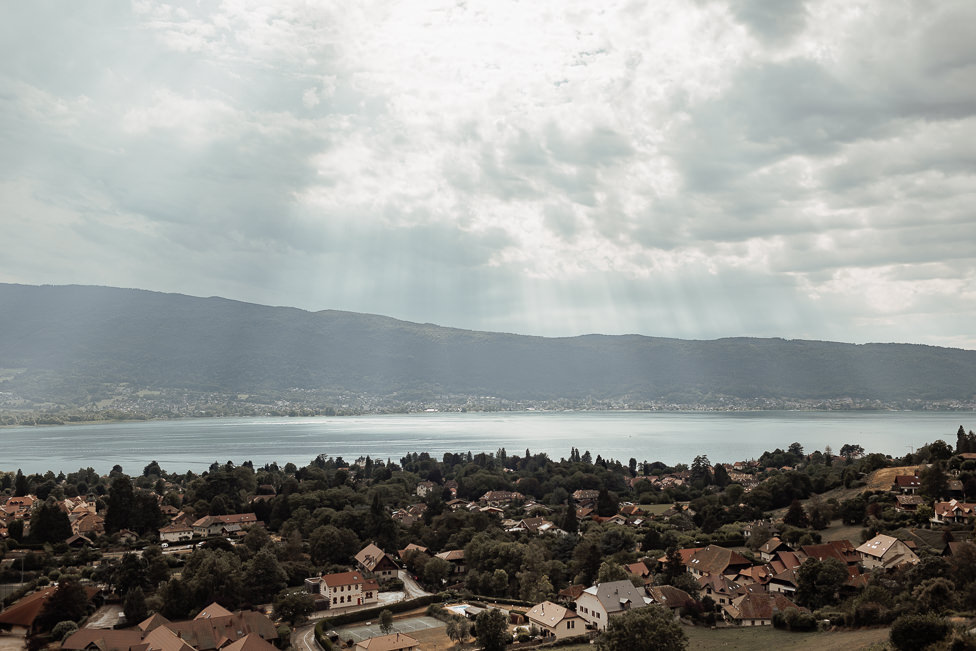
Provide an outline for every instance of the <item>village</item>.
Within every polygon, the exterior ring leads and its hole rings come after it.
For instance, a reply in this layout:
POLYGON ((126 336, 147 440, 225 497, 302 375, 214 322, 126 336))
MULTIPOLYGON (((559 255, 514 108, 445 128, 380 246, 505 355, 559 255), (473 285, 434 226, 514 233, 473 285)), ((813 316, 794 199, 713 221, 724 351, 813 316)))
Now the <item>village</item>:
POLYGON ((688 648, 689 638, 697 649, 737 630, 768 627, 800 636, 872 629, 894 647, 975 648, 971 605, 976 602, 976 545, 972 544, 976 499, 976 436, 960 427, 954 447, 939 439, 901 458, 865 453, 856 443, 806 454, 798 442, 748 461, 712 464, 703 454, 687 465, 611 460, 572 448, 568 457, 557 461, 544 454, 458 453, 435 459, 421 452, 393 461, 318 457, 306 467, 216 463, 201 475, 167 473, 154 462, 132 477, 117 467, 105 477, 85 468, 68 475, 5 473, 0 484, 0 597, 0 648, 147 651, 302 649, 567 648, 688 648))

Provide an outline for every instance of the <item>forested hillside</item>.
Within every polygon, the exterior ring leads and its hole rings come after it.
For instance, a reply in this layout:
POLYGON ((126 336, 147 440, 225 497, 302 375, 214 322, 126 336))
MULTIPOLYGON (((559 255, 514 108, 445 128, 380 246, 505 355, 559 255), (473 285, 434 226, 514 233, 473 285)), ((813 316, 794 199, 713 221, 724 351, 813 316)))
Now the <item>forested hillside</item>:
POLYGON ((967 401, 976 396, 976 351, 903 344, 850 344, 799 340, 736 338, 707 341, 690 341, 633 335, 550 338, 470 331, 400 321, 380 316, 334 311, 313 312, 227 300, 102 287, 0 285, 0 391, 31 400, 83 405, 123 382, 136 390, 181 390, 232 394, 310 390, 424 399, 444 395, 495 396, 512 400, 582 400, 666 401, 687 404, 723 397, 748 400, 779 398, 814 400, 967 401))

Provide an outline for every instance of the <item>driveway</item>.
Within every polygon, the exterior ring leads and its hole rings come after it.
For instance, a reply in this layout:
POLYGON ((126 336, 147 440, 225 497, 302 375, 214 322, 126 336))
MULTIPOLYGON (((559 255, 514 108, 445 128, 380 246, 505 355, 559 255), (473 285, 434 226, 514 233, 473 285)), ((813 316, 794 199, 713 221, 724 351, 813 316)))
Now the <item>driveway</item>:
POLYGON ((407 599, 413 599, 432 594, 423 590, 421 587, 406 570, 400 570, 398 575, 404 584, 404 589, 407 599))
POLYGON ((106 605, 96 610, 89 618, 84 627, 90 629, 112 629, 118 622, 123 610, 122 606, 117 605, 106 605))

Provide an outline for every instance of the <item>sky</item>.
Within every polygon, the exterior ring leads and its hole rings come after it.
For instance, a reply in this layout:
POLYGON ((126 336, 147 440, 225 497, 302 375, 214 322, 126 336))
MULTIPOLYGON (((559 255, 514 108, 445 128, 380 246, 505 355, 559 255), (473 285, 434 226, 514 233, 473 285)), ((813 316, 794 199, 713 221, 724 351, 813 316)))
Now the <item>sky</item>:
POLYGON ((39 2, 0 3, 0 283, 111 285, 297 307, 367 312, 455 327, 550 336, 630 333, 691 339, 747 336, 926 344, 976 349, 976 3, 971 0, 712 0, 659 1, 491 0, 200 2, 39 2))

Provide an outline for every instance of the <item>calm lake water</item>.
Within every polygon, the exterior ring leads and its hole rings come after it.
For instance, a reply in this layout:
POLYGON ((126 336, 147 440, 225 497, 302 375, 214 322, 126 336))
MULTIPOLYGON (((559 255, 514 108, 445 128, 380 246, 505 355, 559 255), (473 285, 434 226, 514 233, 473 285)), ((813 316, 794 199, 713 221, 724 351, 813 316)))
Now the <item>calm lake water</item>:
POLYGON ((137 474, 153 459, 169 472, 204 471, 213 462, 294 463, 301 467, 320 454, 353 460, 362 455, 398 461, 406 452, 427 452, 438 459, 446 452, 493 452, 504 446, 509 453, 545 452, 555 459, 568 456, 572 446, 607 458, 690 463, 696 455, 706 454, 713 463, 757 458, 766 449, 783 448, 798 440, 808 452, 830 445, 836 453, 844 443, 858 443, 867 451, 901 456, 920 445, 941 438, 954 446, 957 427, 976 428, 976 412, 754 412, 744 413, 656 412, 507 412, 503 413, 435 413, 346 417, 201 419, 0 429, 0 470, 71 472, 89 466, 103 474, 119 463, 128 474, 137 474))

